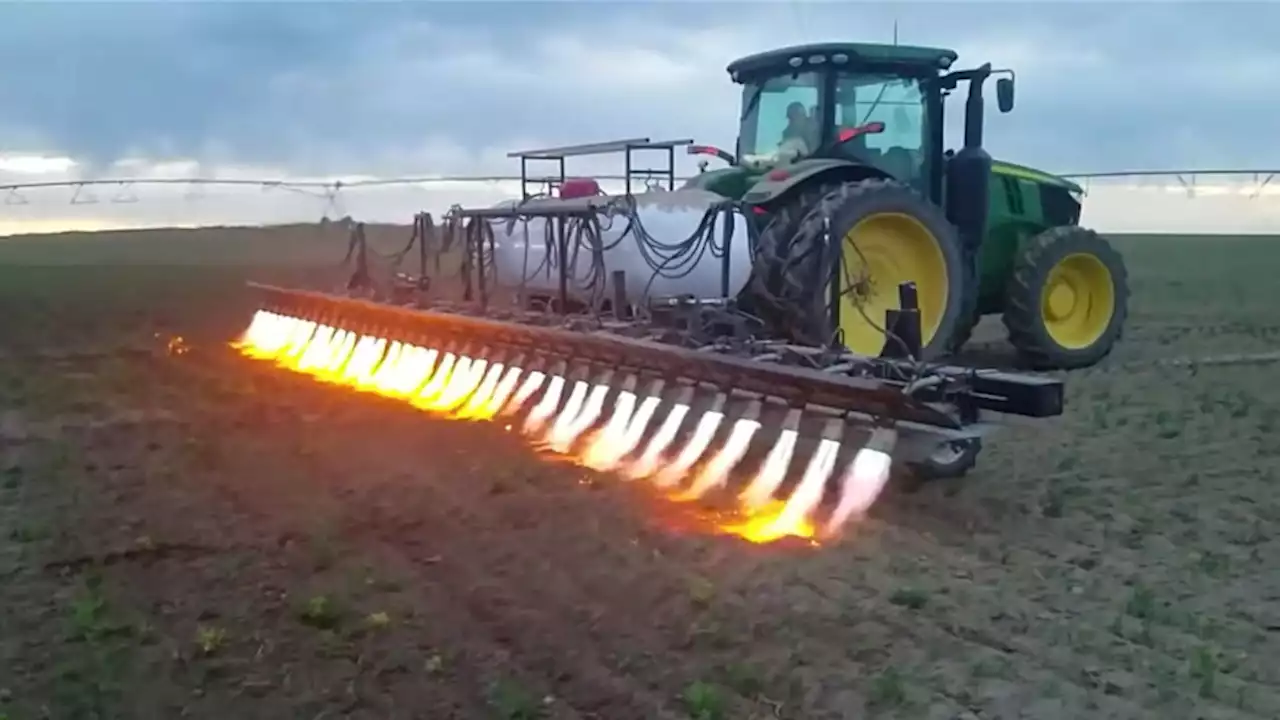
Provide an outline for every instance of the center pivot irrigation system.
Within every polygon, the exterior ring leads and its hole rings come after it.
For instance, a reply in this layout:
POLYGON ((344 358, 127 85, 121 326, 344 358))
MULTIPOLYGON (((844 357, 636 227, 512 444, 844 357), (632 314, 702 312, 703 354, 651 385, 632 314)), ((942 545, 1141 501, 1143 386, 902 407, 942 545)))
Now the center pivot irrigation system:
POLYGON ((684 140, 654 142, 644 138, 510 154, 521 161, 524 197, 487 208, 452 208, 438 228, 425 213, 414 223, 420 268, 381 284, 370 277, 361 227, 352 234, 356 269, 343 292, 329 293, 255 285, 263 304, 239 345, 245 353, 333 381, 405 399, 419 407, 458 418, 495 418, 589 467, 650 480, 678 499, 732 497, 735 517, 721 526, 753 541, 836 532, 875 501, 896 466, 923 479, 960 476, 973 467, 986 432, 1008 417, 1047 418, 1063 412, 1063 385, 1051 377, 946 364, 983 314, 1002 314, 1016 352, 1034 369, 1093 365, 1110 351, 1124 323, 1128 293, 1123 261, 1099 235, 1079 227, 1081 188, 1044 172, 992 160, 982 147, 984 81, 996 73, 999 110, 1013 108, 1013 73, 989 66, 949 72, 955 52, 929 48, 833 43, 780 49, 737 60, 727 70, 743 89, 738 144, 734 153, 684 140), (566 158, 620 152, 625 158, 626 193, 606 196, 594 180, 566 175, 566 158), (944 100, 961 83, 968 84, 963 148, 944 151, 944 100), (675 154, 680 149, 726 162, 676 187, 675 154), (552 177, 530 176, 534 163, 552 163, 552 177), (664 165, 637 167, 636 157, 656 154, 664 165), (730 488, 730 477, 747 477, 744 487, 730 488))

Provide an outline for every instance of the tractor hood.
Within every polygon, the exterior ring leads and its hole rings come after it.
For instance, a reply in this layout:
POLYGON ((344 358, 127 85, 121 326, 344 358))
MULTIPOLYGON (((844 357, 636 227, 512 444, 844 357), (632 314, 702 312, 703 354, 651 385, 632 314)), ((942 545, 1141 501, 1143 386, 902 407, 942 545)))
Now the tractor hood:
POLYGON ((994 174, 1016 177, 1040 184, 1064 188, 1074 194, 1083 194, 1083 188, 1070 180, 1039 170, 1025 166, 1003 161, 994 161, 992 167, 994 174))

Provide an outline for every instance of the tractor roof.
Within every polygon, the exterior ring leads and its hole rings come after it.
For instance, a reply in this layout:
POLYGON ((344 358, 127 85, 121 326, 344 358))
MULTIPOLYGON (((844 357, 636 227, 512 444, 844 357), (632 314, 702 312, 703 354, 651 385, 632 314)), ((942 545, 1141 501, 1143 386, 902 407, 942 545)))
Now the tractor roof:
POLYGON ((958 56, 954 50, 904 45, 827 42, 784 47, 750 55, 734 61, 728 65, 727 70, 731 76, 745 75, 786 67, 791 57, 800 56, 846 54, 850 62, 885 63, 928 66, 945 70, 958 56))

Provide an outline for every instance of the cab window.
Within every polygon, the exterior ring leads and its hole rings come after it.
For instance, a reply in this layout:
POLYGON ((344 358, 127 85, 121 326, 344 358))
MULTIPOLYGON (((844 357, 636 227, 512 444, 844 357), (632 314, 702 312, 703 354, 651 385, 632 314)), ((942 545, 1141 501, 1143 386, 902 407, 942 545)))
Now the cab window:
POLYGON ((926 138, 925 125, 925 97, 918 80, 884 75, 850 73, 838 77, 836 85, 835 114, 836 132, 859 128, 875 122, 884 123, 883 133, 861 135, 846 144, 846 151, 878 167, 905 182, 915 183, 921 179, 926 138))
POLYGON ((761 83, 745 83, 743 96, 744 110, 740 132, 739 156, 760 157, 773 155, 781 150, 803 148, 803 156, 815 151, 820 138, 819 103, 822 82, 819 73, 807 72, 791 76, 769 78, 761 83))

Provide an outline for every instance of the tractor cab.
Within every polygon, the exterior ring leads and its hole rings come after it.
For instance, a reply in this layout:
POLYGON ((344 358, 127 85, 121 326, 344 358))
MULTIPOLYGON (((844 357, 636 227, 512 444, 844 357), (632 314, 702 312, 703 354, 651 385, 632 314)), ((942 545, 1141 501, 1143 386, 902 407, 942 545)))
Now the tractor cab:
MULTIPOLYGON (((966 104, 965 152, 958 153, 964 166, 964 156, 976 153, 982 144, 982 85, 992 72, 989 64, 973 70, 948 72, 957 55, 953 50, 912 46, 851 43, 826 43, 782 48, 747 56, 731 63, 727 69, 732 80, 743 87, 737 144, 732 154, 702 145, 689 149, 722 158, 734 166, 693 182, 735 197, 742 197, 750 178, 780 167, 817 159, 857 164, 912 187, 941 205, 943 201, 947 160, 943 156, 944 99, 962 81, 969 81, 969 98, 966 104)), ((999 109, 1007 113, 1013 105, 1013 81, 1009 76, 998 81, 999 109)), ((989 156, 982 168, 969 168, 989 172, 989 156)))
POLYGON ((869 64, 855 61, 847 51, 822 54, 809 53, 794 56, 799 62, 741 60, 733 72, 743 86, 737 154, 745 168, 774 167, 817 156, 842 157, 876 167, 907 184, 920 184, 925 175, 930 140, 927 80, 930 74, 909 67, 869 64))

